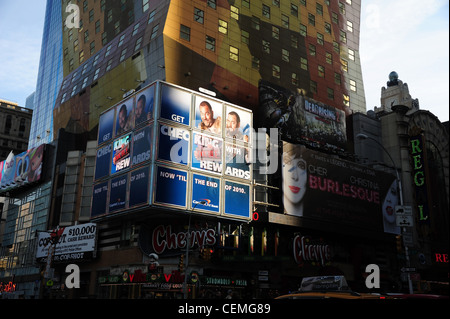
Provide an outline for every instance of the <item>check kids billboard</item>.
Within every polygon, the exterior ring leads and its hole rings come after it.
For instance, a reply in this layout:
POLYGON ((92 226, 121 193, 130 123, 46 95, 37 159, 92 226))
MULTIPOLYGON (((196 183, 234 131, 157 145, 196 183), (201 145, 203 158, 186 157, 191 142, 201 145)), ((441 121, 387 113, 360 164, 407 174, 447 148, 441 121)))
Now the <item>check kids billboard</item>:
POLYGON ((218 215, 235 219, 250 219, 252 191, 251 183, 252 171, 251 167, 252 115, 251 111, 193 91, 161 81, 157 81, 106 111, 100 116, 96 166, 91 215, 94 218, 109 214, 151 205, 177 210, 193 210, 200 213, 218 215))

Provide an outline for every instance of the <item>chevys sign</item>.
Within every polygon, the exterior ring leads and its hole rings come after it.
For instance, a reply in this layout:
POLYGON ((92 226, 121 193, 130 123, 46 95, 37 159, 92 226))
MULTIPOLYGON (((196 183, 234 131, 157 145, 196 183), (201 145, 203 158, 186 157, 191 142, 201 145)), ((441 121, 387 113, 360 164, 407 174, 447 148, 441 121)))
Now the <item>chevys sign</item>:
POLYGON ((152 235, 152 244, 154 252, 159 255, 164 253, 166 250, 170 250, 185 249, 188 239, 189 241, 189 247, 192 248, 197 244, 200 247, 216 244, 215 229, 194 230, 190 231, 189 237, 187 232, 180 232, 176 233, 172 231, 172 226, 165 226, 161 225, 154 228, 152 235))
POLYGON ((322 243, 313 243, 311 238, 305 236, 297 235, 293 241, 293 248, 294 258, 297 264, 301 265, 305 262, 308 261, 314 264, 318 264, 324 267, 331 259, 331 249, 329 245, 322 243))

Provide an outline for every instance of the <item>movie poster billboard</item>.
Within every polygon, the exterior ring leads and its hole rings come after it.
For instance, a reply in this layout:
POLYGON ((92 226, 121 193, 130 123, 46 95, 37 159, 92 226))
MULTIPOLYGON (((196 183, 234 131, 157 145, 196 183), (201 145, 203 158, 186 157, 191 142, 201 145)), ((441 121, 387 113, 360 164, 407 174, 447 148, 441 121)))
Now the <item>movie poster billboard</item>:
POLYGON ((103 215, 106 213, 107 205, 108 187, 109 181, 105 181, 105 182, 100 183, 93 186, 93 192, 91 210, 91 217, 95 217, 98 216, 103 215))
POLYGON ((177 207, 186 208, 187 185, 188 177, 188 173, 184 171, 161 166, 157 166, 156 170, 156 178, 154 200, 152 201, 156 204, 161 204, 169 206, 173 206, 177 207))
POLYGON ((224 215, 235 217, 246 218, 250 218, 250 205, 251 201, 250 194, 250 186, 247 184, 238 183, 230 181, 225 181, 224 186, 224 190, 225 194, 224 215))
POLYGON ((190 125, 190 116, 192 97, 191 93, 175 87, 164 84, 161 84, 161 97, 160 114, 160 118, 180 124, 186 125, 190 125))
POLYGON ((211 134, 222 135, 222 128, 223 124, 222 113, 222 103, 219 102, 212 99, 206 98, 203 96, 196 95, 194 107, 195 119, 194 127, 200 129, 204 133, 211 134))
POLYGON ((115 174, 115 173, 123 171, 129 168, 131 163, 131 159, 130 155, 131 149, 131 132, 130 134, 124 135, 118 139, 114 140, 112 152, 111 169, 111 174, 115 174))
POLYGON ((138 206, 145 204, 148 204, 149 200, 148 198, 149 194, 150 174, 148 165, 132 171, 131 170, 130 177, 129 206, 130 208, 138 206))
POLYGON ((223 139, 204 134, 193 132, 192 166, 192 168, 198 169, 209 172, 218 174, 222 174, 223 164, 222 166, 223 139))
POLYGON ((113 137, 114 120, 115 116, 115 108, 111 108, 111 109, 102 114, 99 119, 98 140, 98 145, 99 145, 111 140, 113 137))
POLYGON ((202 210, 214 213, 219 213, 220 209, 220 190, 221 182, 219 178, 204 175, 196 174, 194 173, 192 177, 192 196, 191 207, 197 210, 202 210))
POLYGON ((158 154, 157 158, 160 160, 177 164, 186 165, 188 164, 189 157, 189 153, 190 133, 188 129, 183 127, 161 124, 159 127, 158 154))
POLYGON ((109 143, 97 149, 97 153, 95 171, 95 177, 94 179, 96 180, 109 176, 112 150, 112 144, 109 143))
MULTIPOLYGON (((393 213, 388 207, 394 208, 392 195, 390 191, 395 180, 395 176, 331 156, 327 154, 309 149, 304 146, 283 142, 282 169, 282 185, 284 214, 307 218, 319 221, 328 221, 343 225, 348 225, 360 228, 368 228, 375 231, 382 231, 387 228, 383 221, 389 219, 389 213, 393 213)), ((392 222, 395 226, 395 217, 392 222)))
POLYGON ((110 213, 115 211, 124 209, 126 206, 127 184, 128 184, 128 173, 111 179, 110 191, 109 206, 109 211, 110 213))
POLYGON ((115 132, 115 136, 118 136, 127 132, 134 128, 134 95, 126 100, 120 103, 115 106, 116 110, 115 132))
POLYGON ((132 138, 133 145, 132 150, 133 148, 132 159, 132 165, 133 167, 145 162, 149 161, 151 157, 152 145, 152 139, 153 131, 152 126, 146 126, 141 129, 134 131, 132 138))
POLYGON ((153 118, 153 114, 155 97, 155 85, 152 85, 136 93, 135 97, 136 101, 134 118, 135 122, 135 127, 140 127, 138 126, 143 125, 153 118))

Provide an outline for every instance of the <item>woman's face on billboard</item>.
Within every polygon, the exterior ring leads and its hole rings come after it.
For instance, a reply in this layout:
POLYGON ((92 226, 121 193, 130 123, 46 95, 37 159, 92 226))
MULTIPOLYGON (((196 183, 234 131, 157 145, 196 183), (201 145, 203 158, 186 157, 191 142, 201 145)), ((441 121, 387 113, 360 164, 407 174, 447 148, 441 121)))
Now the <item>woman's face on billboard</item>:
POLYGON ((287 154, 283 154, 283 191, 286 198, 290 201, 295 204, 300 202, 303 198, 306 190, 307 181, 306 162, 301 158, 297 157, 293 157, 287 154))

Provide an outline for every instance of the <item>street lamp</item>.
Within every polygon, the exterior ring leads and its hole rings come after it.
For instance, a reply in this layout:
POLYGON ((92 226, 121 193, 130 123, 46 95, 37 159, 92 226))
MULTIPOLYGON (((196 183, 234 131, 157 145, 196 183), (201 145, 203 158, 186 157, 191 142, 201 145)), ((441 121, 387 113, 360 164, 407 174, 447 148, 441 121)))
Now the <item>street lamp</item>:
POLYGON ((187 279, 189 259, 189 255, 190 235, 190 229, 192 213, 198 204, 206 205, 206 201, 199 201, 195 203, 195 204, 189 212, 189 217, 186 243, 186 251, 185 268, 184 287, 184 299, 187 299, 188 292, 187 289, 187 279))
MULTIPOLYGON (((403 201, 402 186, 400 177, 397 168, 393 159, 389 153, 383 145, 375 139, 365 134, 361 133, 360 133, 356 135, 357 140, 358 139, 363 140, 369 139, 377 143, 389 157, 393 165, 396 174, 399 192, 400 198, 399 196, 400 206, 403 206, 403 201)), ((408 282, 409 286, 409 293, 413 295, 413 291, 411 278, 409 273, 407 273, 408 282)), ((410 262, 408 249, 407 245, 403 245, 405 246, 405 255, 408 267, 410 266, 410 262)), ((401 232, 405 232, 404 226, 401 232)))

